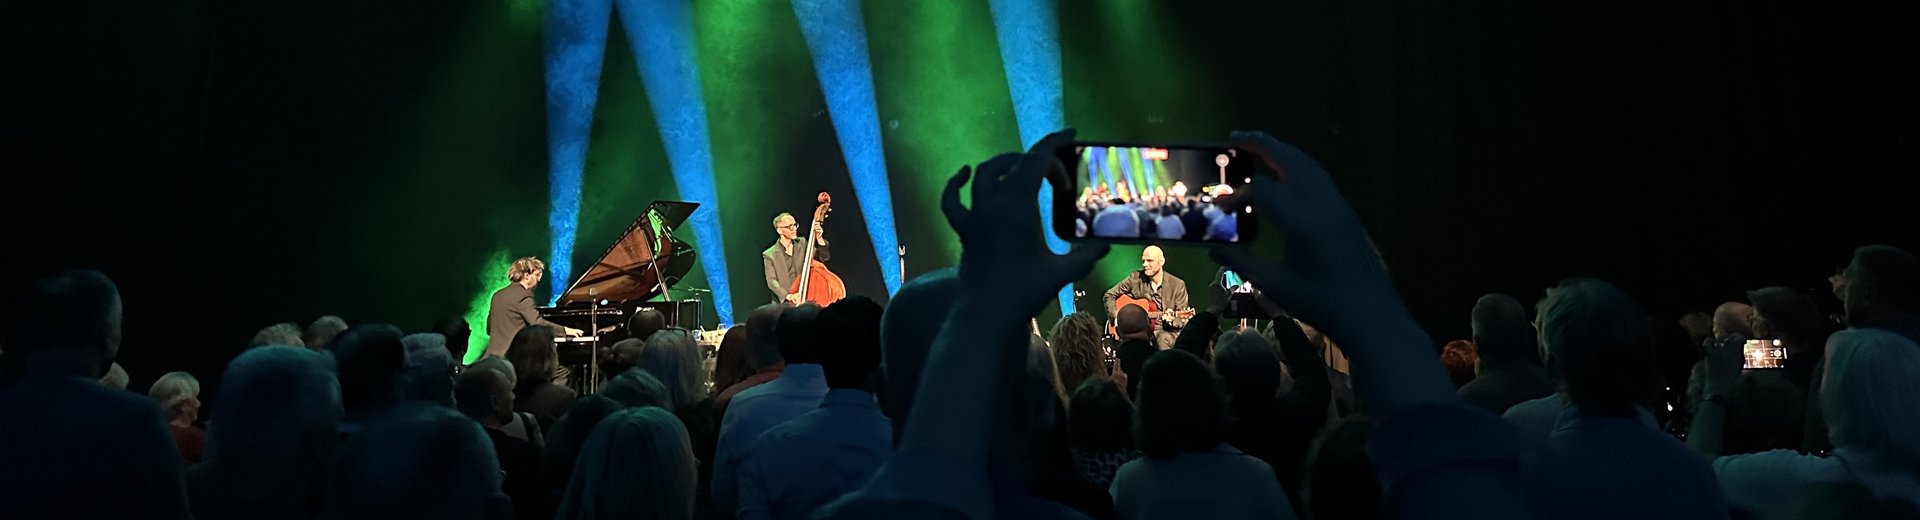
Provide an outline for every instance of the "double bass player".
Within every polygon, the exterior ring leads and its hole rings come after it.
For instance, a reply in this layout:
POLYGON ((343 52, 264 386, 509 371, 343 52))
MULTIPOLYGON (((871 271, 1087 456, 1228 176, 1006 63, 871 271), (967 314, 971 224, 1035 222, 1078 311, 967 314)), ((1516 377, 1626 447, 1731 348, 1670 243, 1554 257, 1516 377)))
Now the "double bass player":
MULTIPOLYGON (((802 301, 803 295, 791 292, 791 285, 802 272, 808 262, 803 251, 795 251, 804 244, 798 240, 798 223, 790 213, 783 212, 774 218, 773 223, 778 236, 776 243, 762 252, 764 277, 776 303, 797 304, 802 301)), ((824 238, 821 223, 815 221, 811 235, 815 238, 814 259, 825 261, 829 259, 828 243, 824 238)))

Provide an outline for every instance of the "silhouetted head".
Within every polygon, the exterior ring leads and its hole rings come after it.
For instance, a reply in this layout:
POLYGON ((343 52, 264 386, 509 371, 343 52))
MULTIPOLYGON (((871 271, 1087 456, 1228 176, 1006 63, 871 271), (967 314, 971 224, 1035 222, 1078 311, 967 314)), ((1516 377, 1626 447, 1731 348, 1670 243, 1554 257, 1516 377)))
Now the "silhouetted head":
POLYGON ((657 309, 649 307, 644 307, 639 309, 630 317, 628 327, 632 338, 650 339, 653 334, 668 327, 665 315, 657 309))
POLYGON ((1897 248, 1881 245, 1872 245, 1856 249, 1854 257, 1844 273, 1848 281, 1844 299, 1848 323, 1858 326, 1867 325, 1882 320, 1900 318, 1913 319, 1920 316, 1920 260, 1910 253, 1897 248))
POLYGON ((819 353, 815 334, 816 320, 821 310, 819 306, 809 303, 785 309, 781 314, 775 331, 781 356, 788 365, 819 363, 819 353))
POLYGON ((724 336, 715 355, 714 379, 713 391, 717 393, 744 380, 753 374, 755 370, 749 357, 750 339, 745 326, 736 326, 729 329, 724 336))
POLYGON ((744 326, 748 348, 746 357, 749 364, 757 371, 765 371, 782 365, 784 361, 781 355, 777 332, 779 318, 786 307, 776 304, 767 304, 754 309, 750 314, 744 326))
POLYGON ((1581 412, 1592 415, 1615 416, 1632 416, 1637 406, 1647 401, 1657 387, 1652 327, 1645 314, 1624 292, 1605 282, 1589 279, 1573 279, 1548 290, 1546 298, 1539 307, 1541 322, 1538 335, 1546 353, 1546 366, 1561 390, 1581 412))
POLYGON ((1494 293, 1484 295, 1476 301, 1471 314, 1473 340, 1479 357, 1488 364, 1515 362, 1538 363, 1539 355, 1537 334, 1522 305, 1518 300, 1508 295, 1494 293))
POLYGON ((830 388, 867 389, 871 376, 880 364, 880 326, 883 310, 879 304, 865 297, 853 296, 834 303, 819 313, 816 335, 826 379, 830 388))
POLYGON ((1754 315, 1752 328, 1757 337, 1782 339, 1791 347, 1815 352, 1824 347, 1827 337, 1840 327, 1822 313, 1813 299, 1803 292, 1788 287, 1770 287, 1748 292, 1748 298, 1753 303, 1754 315))
POLYGON ((1133 447, 1131 432, 1133 417, 1133 406, 1117 383, 1105 377, 1095 377, 1082 382, 1071 395, 1068 412, 1069 434, 1073 447, 1086 452, 1117 452, 1133 447))
POLYGON ((1221 335, 1214 350, 1213 364, 1230 396, 1231 401, 1243 410, 1262 408, 1275 398, 1282 381, 1282 370, 1277 350, 1260 334, 1229 332, 1221 335))
POLYGON ((960 288, 956 268, 946 268, 927 273, 908 281, 891 299, 882 316, 881 334, 883 387, 879 396, 885 413, 894 423, 894 439, 900 439, 929 353, 942 325, 946 321, 960 288))
POLYGON ((1186 351, 1168 350, 1152 355, 1141 370, 1135 418, 1135 439, 1144 455, 1155 458, 1171 458, 1182 453, 1209 451, 1226 441, 1231 420, 1226 395, 1218 378, 1202 360, 1186 351))
POLYGON ((26 295, 17 304, 9 338, 5 343, 9 362, 31 358, 55 358, 65 360, 62 364, 74 366, 92 378, 100 378, 107 370, 120 349, 122 315, 121 300, 116 285, 102 273, 90 270, 70 270, 36 280, 26 295))
POLYGON ((646 338, 636 337, 630 337, 618 341, 606 349, 608 352, 601 364, 600 370, 609 374, 618 374, 626 371, 637 365, 641 354, 647 343, 646 338))
POLYGON ((337 363, 342 402, 346 409, 349 421, 357 421, 400 401, 403 395, 404 380, 401 372, 408 364, 407 351, 402 343, 399 329, 390 325, 371 324, 355 326, 335 338, 331 346, 337 363))
POLYGON ((1125 305, 1116 310, 1116 332, 1122 340, 1135 340, 1152 341, 1151 323, 1146 310, 1138 305, 1125 305))
POLYGON ((1383 505, 1382 492, 1368 446, 1372 426, 1371 419, 1362 415, 1352 415, 1328 426, 1317 435, 1310 448, 1305 462, 1301 493, 1305 508, 1311 518, 1365 520, 1388 518, 1383 505))
POLYGON ((514 366, 517 378, 516 386, 551 382, 555 376, 559 367, 554 338, 554 332, 551 328, 543 326, 527 326, 518 331, 512 339, 505 354, 505 359, 514 366))
POLYGON ((434 325, 433 331, 439 333, 446 338, 446 345, 450 355, 450 359, 457 365, 464 365, 471 346, 471 328, 463 316, 444 319, 434 325))

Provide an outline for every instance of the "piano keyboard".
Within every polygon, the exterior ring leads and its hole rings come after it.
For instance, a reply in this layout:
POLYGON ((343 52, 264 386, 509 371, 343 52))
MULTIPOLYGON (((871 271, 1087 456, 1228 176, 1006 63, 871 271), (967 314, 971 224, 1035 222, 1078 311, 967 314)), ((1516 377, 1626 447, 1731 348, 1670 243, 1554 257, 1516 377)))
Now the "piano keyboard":
MULTIPOLYGON (((697 345, 716 347, 721 343, 729 329, 725 328, 711 330, 701 330, 693 332, 693 336, 697 345)), ((554 338, 555 344, 590 343, 599 342, 600 337, 596 335, 568 337, 563 336, 554 338)))

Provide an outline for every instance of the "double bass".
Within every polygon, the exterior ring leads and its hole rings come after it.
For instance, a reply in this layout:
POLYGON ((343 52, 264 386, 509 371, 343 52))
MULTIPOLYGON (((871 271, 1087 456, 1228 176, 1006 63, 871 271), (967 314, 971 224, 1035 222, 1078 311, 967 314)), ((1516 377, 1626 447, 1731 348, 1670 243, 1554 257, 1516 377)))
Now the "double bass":
POLYGON ((789 294, 799 294, 803 302, 810 302, 823 307, 845 298, 846 292, 843 281, 815 257, 816 245, 821 236, 814 226, 823 224, 830 210, 831 198, 828 193, 822 192, 817 197, 818 205, 814 211, 812 218, 813 225, 809 225, 804 258, 808 260, 801 272, 789 286, 789 294))

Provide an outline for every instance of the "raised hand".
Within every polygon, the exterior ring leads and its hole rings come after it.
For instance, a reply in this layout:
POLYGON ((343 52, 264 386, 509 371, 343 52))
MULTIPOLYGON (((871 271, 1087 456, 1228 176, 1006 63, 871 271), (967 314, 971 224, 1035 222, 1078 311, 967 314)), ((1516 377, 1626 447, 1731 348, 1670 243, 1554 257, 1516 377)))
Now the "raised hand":
POLYGON ((1212 251, 1214 259, 1244 275, 1268 297, 1299 318, 1331 331, 1371 317, 1363 313, 1389 307, 1405 311, 1358 217, 1339 192, 1328 173, 1302 151, 1262 133, 1236 132, 1233 136, 1234 145, 1258 155, 1281 179, 1257 177, 1249 188, 1240 190, 1230 201, 1231 205, 1251 204, 1277 223, 1284 242, 1285 256, 1277 261, 1258 258, 1240 246, 1219 246, 1212 251))
POLYGON ((989 160, 975 169, 963 167, 950 180, 942 195, 942 209, 950 225, 960 237, 963 248, 959 274, 968 292, 994 296, 1015 311, 1031 316, 1053 298, 1060 286, 1084 277, 1108 250, 1106 244, 1077 248, 1064 255, 1055 255, 1047 248, 1041 227, 1038 199, 1039 187, 1052 169, 1061 167, 1056 157, 1057 150, 1073 141, 1072 129, 1048 135, 1023 154, 1005 154, 989 160), (960 189, 972 179, 971 208, 961 205, 960 189))
POLYGON ((1738 382, 1745 363, 1745 343, 1747 338, 1739 333, 1731 333, 1716 340, 1707 350, 1705 358, 1706 365, 1703 395, 1711 395, 1728 396, 1738 382))
POLYGON ((1247 203, 1259 208, 1280 230, 1285 256, 1278 260, 1261 259, 1240 246, 1217 246, 1211 251, 1215 260, 1237 271, 1291 315, 1313 325, 1339 341, 1353 360, 1355 388, 1380 417, 1423 403, 1453 402, 1454 389, 1431 350, 1430 340, 1405 308, 1356 214, 1335 187, 1329 175, 1315 161, 1296 148, 1259 133, 1235 133, 1235 145, 1261 158, 1280 178, 1256 178, 1252 185, 1237 192, 1225 205, 1234 212, 1247 203))

